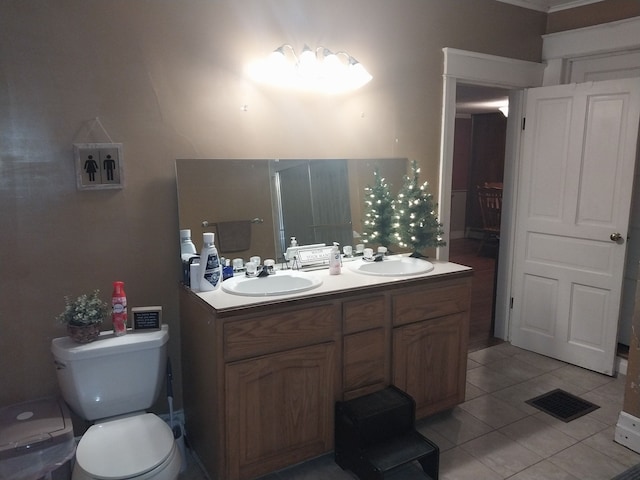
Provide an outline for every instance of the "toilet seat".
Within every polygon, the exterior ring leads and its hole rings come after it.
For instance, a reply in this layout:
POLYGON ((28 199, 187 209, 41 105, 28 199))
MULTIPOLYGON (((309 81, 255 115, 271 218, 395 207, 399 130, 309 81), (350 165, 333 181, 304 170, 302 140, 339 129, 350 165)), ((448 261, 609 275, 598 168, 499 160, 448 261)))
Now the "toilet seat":
POLYGON ((172 430, 165 422, 155 415, 150 413, 144 413, 138 415, 106 421, 91 426, 82 437, 77 447, 76 454, 77 466, 92 478, 106 480, 117 480, 140 476, 157 468, 170 457, 174 457, 177 450, 172 430))

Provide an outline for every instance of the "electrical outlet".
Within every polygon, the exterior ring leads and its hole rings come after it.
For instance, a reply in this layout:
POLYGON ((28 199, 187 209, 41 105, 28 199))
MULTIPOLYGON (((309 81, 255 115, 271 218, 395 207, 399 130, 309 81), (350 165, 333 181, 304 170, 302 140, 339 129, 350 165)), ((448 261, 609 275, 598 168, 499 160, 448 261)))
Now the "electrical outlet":
POLYGON ((74 151, 76 166, 77 188, 81 190, 90 189, 103 189, 122 188, 124 184, 123 171, 123 167, 122 144, 110 143, 95 143, 91 144, 74 144, 74 151))

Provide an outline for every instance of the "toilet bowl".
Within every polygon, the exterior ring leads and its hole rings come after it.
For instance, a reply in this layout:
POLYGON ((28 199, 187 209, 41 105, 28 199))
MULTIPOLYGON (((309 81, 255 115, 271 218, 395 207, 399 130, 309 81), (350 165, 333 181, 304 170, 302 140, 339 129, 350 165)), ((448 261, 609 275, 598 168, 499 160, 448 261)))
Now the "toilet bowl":
POLYGON ((136 415, 95 424, 90 427, 80 440, 76 452, 76 462, 73 472, 72 480, 120 480, 132 478, 139 480, 173 480, 177 478, 181 464, 180 452, 174 439, 171 428, 160 418, 150 413, 136 415))
POLYGON ((171 428, 159 417, 146 411, 157 399, 165 378, 167 358, 168 326, 164 325, 159 331, 132 332, 118 338, 110 332, 102 332, 98 339, 88 344, 78 344, 66 337, 53 339, 52 346, 58 380, 63 397, 72 410, 82 418, 94 422, 80 439, 76 451, 76 460, 71 480, 177 480, 183 460, 171 428))

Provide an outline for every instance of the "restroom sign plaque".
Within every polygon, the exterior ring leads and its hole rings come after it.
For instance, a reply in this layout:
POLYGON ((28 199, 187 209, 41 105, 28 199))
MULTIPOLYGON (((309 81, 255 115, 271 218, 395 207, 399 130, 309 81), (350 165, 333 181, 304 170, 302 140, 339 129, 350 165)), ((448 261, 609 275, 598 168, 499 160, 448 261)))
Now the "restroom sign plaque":
POLYGON ((76 167, 76 181, 78 190, 98 190, 123 188, 124 182, 124 172, 123 163, 122 144, 118 143, 89 143, 87 144, 74 144, 74 155, 76 167))
POLYGON ((134 330, 160 330, 162 323, 162 306, 151 306, 149 307, 133 307, 131 311, 133 319, 133 324, 132 326, 134 330))

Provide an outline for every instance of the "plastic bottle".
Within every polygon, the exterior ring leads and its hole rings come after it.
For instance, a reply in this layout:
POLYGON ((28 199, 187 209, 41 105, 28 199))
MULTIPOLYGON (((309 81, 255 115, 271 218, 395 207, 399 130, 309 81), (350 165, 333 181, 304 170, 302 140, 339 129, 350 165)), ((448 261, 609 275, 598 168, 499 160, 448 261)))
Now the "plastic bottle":
POLYGON ((112 318, 113 328, 115 336, 120 336, 127 333, 127 303, 126 294, 124 288, 124 282, 120 281, 113 282, 112 305, 112 318))
POLYGON ((214 233, 207 232, 203 234, 203 246, 200 257, 200 273, 199 277, 200 281, 200 286, 199 290, 202 292, 215 290, 219 288, 222 280, 222 269, 218 255, 218 253, 214 243, 214 233))
POLYGON ((229 259, 225 259, 225 264, 223 268, 223 281, 234 276, 234 270, 232 266, 231 265, 231 260, 229 259))
POLYGON ((341 257, 339 248, 339 244, 334 242, 334 244, 330 252, 329 263, 329 275, 339 275, 341 272, 341 257))
POLYGON ((196 292, 200 290, 199 289, 200 284, 199 279, 200 268, 199 259, 195 259, 190 265, 190 274, 189 285, 192 291, 196 292))
POLYGON ((182 229, 180 232, 180 236, 181 244, 180 242, 183 278, 183 283, 188 286, 191 286, 190 275, 190 266, 194 259, 198 257, 196 248, 191 239, 191 229, 182 229))
POLYGON ((197 255, 197 251, 195 246, 191 239, 191 229, 182 229, 180 232, 181 245, 180 243, 181 251, 181 255, 183 260, 187 260, 192 257, 197 255))

